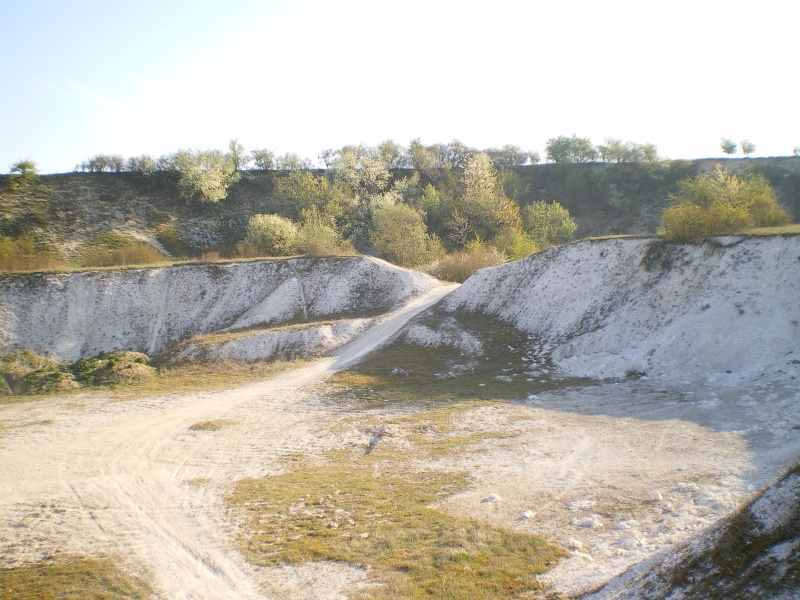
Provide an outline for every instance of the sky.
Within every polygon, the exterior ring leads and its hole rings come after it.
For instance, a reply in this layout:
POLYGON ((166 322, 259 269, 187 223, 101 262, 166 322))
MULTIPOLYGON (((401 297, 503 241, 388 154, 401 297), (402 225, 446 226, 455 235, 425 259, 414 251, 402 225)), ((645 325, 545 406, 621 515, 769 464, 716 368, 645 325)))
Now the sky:
POLYGON ((576 134, 600 145, 607 137, 656 145, 660 155, 678 160, 721 156, 720 139, 751 140, 757 149, 753 156, 788 156, 800 142, 796 57, 800 1, 680 0, 502 0, 468 2, 464 0, 292 0, 25 0, 0 0, 0 173, 21 159, 34 159, 42 173, 66 172, 96 153, 157 156, 181 149, 224 149, 234 137, 247 149, 264 148, 316 160, 321 150, 352 144, 375 145, 389 138, 403 145, 418 137, 425 145, 457 139, 471 147, 486 148, 512 144, 543 155, 548 138, 576 134))

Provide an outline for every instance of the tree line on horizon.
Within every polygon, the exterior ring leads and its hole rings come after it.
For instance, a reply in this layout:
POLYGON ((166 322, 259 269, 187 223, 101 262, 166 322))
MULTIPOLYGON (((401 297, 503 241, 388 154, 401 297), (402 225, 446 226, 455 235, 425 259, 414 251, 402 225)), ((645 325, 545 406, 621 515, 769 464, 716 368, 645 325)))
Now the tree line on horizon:
MULTIPOLYGON (((237 140, 231 140, 226 153, 218 150, 182 150, 154 159, 145 155, 125 159, 115 155, 96 155, 75 168, 81 172, 133 172, 144 180, 174 191, 189 204, 216 205, 227 197, 230 184, 251 177, 252 169, 272 172, 259 213, 250 215, 246 235, 224 253, 241 257, 358 252, 376 254, 401 266, 416 267, 439 263, 450 264, 450 273, 438 273, 454 280, 453 264, 463 264, 466 275, 478 268, 520 258, 550 246, 570 242, 578 227, 567 209, 553 198, 536 197, 514 167, 540 163, 539 154, 510 145, 481 151, 458 142, 425 146, 416 138, 406 148, 388 139, 377 146, 351 145, 324 151, 319 155, 325 169, 312 169, 309 161, 291 153, 276 157, 269 149, 246 150, 237 140)), ((599 162, 608 163, 652 164, 657 171, 661 160, 654 145, 607 139, 603 145, 594 146, 589 139, 572 135, 549 139, 546 148, 547 161, 561 166, 599 162)), ((742 198, 754 196, 739 193, 736 210, 709 209, 710 204, 667 214, 673 226, 664 230, 676 240, 724 228, 724 223, 755 226, 767 223, 763 217, 748 220, 742 198), (703 229, 704 219, 714 221, 714 227, 703 229)), ((13 177, 8 180, 9 187, 36 181, 36 163, 21 161, 12 167, 13 177)), ((610 205, 624 207, 626 200, 609 182, 610 205)), ((735 181, 716 186, 717 192, 735 181)), ((583 183, 575 179, 576 190, 583 183)), ((181 234, 171 231, 173 239, 181 234)))

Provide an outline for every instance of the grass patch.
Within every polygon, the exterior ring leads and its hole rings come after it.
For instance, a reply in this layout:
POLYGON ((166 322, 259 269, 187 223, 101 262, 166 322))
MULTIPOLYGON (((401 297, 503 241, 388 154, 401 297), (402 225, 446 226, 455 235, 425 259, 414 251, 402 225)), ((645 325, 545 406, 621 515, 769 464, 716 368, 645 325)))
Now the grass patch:
POLYGON ((788 225, 758 228, 747 230, 746 234, 750 235, 761 236, 795 234, 800 234, 800 224, 788 224, 788 225))
POLYGON ((238 421, 229 419, 215 419, 217 420, 201 421, 194 424, 188 428, 192 431, 217 431, 234 424, 238 423, 238 421))
POLYGON ((135 237, 113 231, 106 231, 93 236, 86 240, 78 250, 74 261, 77 266, 84 267, 103 267, 114 266, 163 264, 172 261, 166 255, 149 244, 135 237))
POLYGON ((432 503, 469 487, 469 478, 465 473, 413 472, 386 463, 377 471, 374 457, 341 456, 334 463, 295 470, 275 477, 241 481, 229 499, 252 535, 243 544, 243 551, 252 563, 269 566, 317 561, 335 561, 371 567, 374 578, 385 585, 372 589, 363 595, 373 598, 425 598, 456 599, 479 598, 511 598, 542 589, 536 577, 554 565, 564 551, 537 536, 512 532, 476 521, 444 514, 430 507, 432 503))
POLYGON ((336 325, 347 321, 350 319, 340 319, 336 320, 332 320, 301 322, 288 324, 272 327, 257 326, 228 332, 203 334, 195 336, 184 342, 179 345, 179 349, 190 345, 197 344, 203 347, 207 347, 221 345, 235 340, 249 337, 255 335, 264 333, 302 330, 311 328, 336 325))
POLYGON ((86 558, 66 558, 10 569, 0 569, 0 590, 3 599, 46 600, 64 599, 71 600, 112 600, 153 598, 153 592, 144 580, 129 575, 123 571, 110 560, 86 558))
POLYGON ((85 359, 70 366, 25 351, 0 357, 0 404, 31 400, 33 395, 51 395, 69 392, 79 388, 81 392, 110 394, 117 399, 128 399, 167 393, 185 393, 230 389, 273 377, 279 374, 309 364, 306 360, 263 362, 249 362, 228 360, 210 363, 188 363, 176 366, 161 365, 157 369, 146 365, 146 355, 130 352, 106 353, 90 359, 85 359))
MULTIPOLYGON (((435 459, 463 452, 486 440, 508 439, 518 436, 518 432, 505 432, 486 430, 475 431, 463 428, 458 425, 458 417, 470 411, 485 407, 490 407, 506 403, 494 401, 473 400, 438 404, 432 408, 401 415, 368 418, 360 429, 375 434, 375 441, 368 449, 368 453, 377 459, 391 458, 383 449, 385 445, 376 442, 385 435, 394 436, 395 432, 414 445, 416 452, 405 451, 407 459, 420 455, 435 459)), ((525 417, 514 415, 515 421, 525 417)))
POLYGON ((176 366, 159 366, 157 377, 139 385, 114 389, 114 395, 121 398, 136 397, 164 393, 188 393, 200 391, 214 391, 238 387, 273 377, 290 370, 304 366, 310 362, 304 360, 269 362, 250 362, 226 360, 210 363, 189 363, 176 366))
POLYGON ((0 397, 7 396, 39 394, 44 394, 68 391, 79 387, 73 375, 64 364, 49 358, 38 355, 30 351, 24 351, 7 354, 0 357, 0 397))
POLYGON ((430 331, 452 330, 454 322, 458 329, 480 341, 481 351, 464 350, 454 345, 420 346, 399 338, 397 342, 379 349, 355 366, 336 373, 331 379, 333 400, 355 401, 361 408, 375 408, 401 403, 426 406, 446 401, 470 399, 520 400, 531 394, 570 386, 591 385, 591 380, 556 377, 546 359, 541 357, 536 342, 509 324, 487 315, 464 313, 454 315, 432 310, 412 320, 411 324, 427 327, 430 331))

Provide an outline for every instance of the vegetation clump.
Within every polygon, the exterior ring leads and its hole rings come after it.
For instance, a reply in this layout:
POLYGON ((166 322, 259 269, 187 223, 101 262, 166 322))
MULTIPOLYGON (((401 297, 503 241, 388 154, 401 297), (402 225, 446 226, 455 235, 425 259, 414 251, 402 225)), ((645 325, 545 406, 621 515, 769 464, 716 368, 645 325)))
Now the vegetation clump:
POLYGON ((371 575, 380 583, 363 596, 374 598, 513 598, 542 589, 537 576, 552 566, 565 552, 538 536, 513 532, 477 521, 445 514, 431 507, 433 503, 468 487, 470 479, 463 473, 408 471, 395 464, 383 464, 377 469, 369 454, 357 459, 349 455, 325 465, 296 470, 271 478, 241 481, 229 501, 238 509, 246 528, 254 533, 243 544, 247 559, 257 564, 272 566, 317 561, 334 561, 372 567, 371 575))
POLYGON ((678 193, 670 196, 676 205, 666 210, 662 218, 662 231, 665 238, 671 241, 680 242, 700 238, 740 233, 755 227, 768 227, 784 225, 790 222, 788 215, 778 203, 776 194, 765 178, 759 175, 745 178, 730 174, 718 164, 713 173, 700 175, 678 182, 678 193))
POLYGON ((236 420, 226 419, 214 419, 216 420, 200 421, 192 425, 189 429, 192 431, 218 431, 236 423, 236 420))
POLYGON ((0 569, 0 590, 4 599, 11 600, 54 600, 58 599, 79 600, 90 598, 97 600, 118 600, 123 598, 131 600, 144 600, 152 597, 153 591, 143 579, 128 575, 108 559, 77 557, 65 557, 39 563, 8 569, 0 569))
POLYGON ((462 283, 478 270, 483 268, 495 266, 505 263, 508 259, 504 253, 492 246, 488 246, 479 240, 476 240, 467 244, 463 250, 451 253, 427 267, 426 271, 433 276, 441 280, 462 283))
POLYGON ((78 382, 88 385, 103 385, 110 386, 135 383, 151 379, 156 376, 156 369, 148 365, 149 359, 145 354, 127 351, 103 352, 92 358, 80 360, 70 367, 78 382))
POLYGON ((129 235, 122 234, 114 231, 107 231, 92 236, 78 249, 74 263, 80 267, 98 267, 155 264, 165 263, 169 260, 166 255, 149 244, 129 235))
POLYGON ((79 387, 72 374, 63 364, 49 358, 38 355, 30 351, 25 351, 6 354, 0 358, 0 395, 22 395, 50 393, 69 390, 79 387))

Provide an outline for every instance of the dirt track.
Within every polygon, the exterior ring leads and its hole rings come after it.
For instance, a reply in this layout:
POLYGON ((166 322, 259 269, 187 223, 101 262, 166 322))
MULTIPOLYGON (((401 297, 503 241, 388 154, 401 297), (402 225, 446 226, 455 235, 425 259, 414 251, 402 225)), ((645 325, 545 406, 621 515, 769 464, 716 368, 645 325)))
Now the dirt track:
MULTIPOLYGON (((117 402, 95 396, 76 396, 0 406, 0 465, 0 567, 30 562, 55 553, 114 553, 130 558, 130 569, 145 568, 162 598, 333 598, 365 576, 359 569, 335 566, 314 566, 268 571, 251 568, 232 548, 233 532, 222 500, 234 481, 281 471, 285 457, 368 441, 356 428, 334 435, 328 425, 343 417, 303 388, 372 350, 415 314, 450 290, 442 287, 412 302, 334 356, 262 383, 233 391, 117 402), (194 422, 228 418, 237 422, 219 431, 191 431, 194 422)), ((448 459, 441 467, 467 468, 475 475, 476 489, 447 500, 440 508, 563 541, 576 540, 575 553, 548 578, 560 589, 576 592, 607 579, 614 572, 714 521, 743 501, 798 454, 800 447, 800 415, 786 408, 798 400, 796 388, 765 382, 746 388, 663 389, 647 384, 611 384, 532 397, 525 404, 478 408, 464 415, 462 427, 520 434, 464 456, 448 459), (497 502, 483 502, 491 493, 499 495, 497 502), (524 519, 525 509, 536 513, 524 519)))

